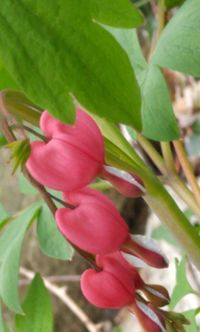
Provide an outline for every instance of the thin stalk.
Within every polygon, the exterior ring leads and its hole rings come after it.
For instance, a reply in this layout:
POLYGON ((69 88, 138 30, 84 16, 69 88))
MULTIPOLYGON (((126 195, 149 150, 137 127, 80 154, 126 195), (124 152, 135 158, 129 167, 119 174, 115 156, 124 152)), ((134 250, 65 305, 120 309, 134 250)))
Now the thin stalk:
POLYGON ((200 204, 200 189, 196 180, 192 166, 189 161, 186 154, 182 141, 178 140, 180 141, 174 141, 173 143, 179 160, 185 175, 190 185, 193 192, 195 198, 198 204, 200 204))
POLYGON ((154 163, 156 166, 165 177, 167 174, 167 170, 165 166, 165 164, 161 156, 156 150, 150 142, 150 141, 145 138, 145 137, 138 133, 137 136, 137 140, 140 145, 143 149, 148 155, 154 163))
POLYGON ((200 209, 199 205, 195 201, 191 192, 187 187, 181 180, 176 173, 170 171, 170 173, 168 170, 165 165, 164 161, 160 154, 159 154, 151 143, 144 137, 140 134, 138 134, 137 137, 138 142, 142 147, 147 154, 157 167, 165 178, 167 183, 191 209, 194 213, 200 217, 200 209))
POLYGON ((170 144, 169 142, 161 142, 161 145, 162 153, 167 170, 174 173, 176 172, 174 161, 174 160, 170 144))

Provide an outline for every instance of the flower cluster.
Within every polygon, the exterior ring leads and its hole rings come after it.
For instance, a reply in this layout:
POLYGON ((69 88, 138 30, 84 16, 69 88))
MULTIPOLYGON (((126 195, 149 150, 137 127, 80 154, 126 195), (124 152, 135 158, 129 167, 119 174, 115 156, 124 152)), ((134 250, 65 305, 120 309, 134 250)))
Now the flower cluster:
POLYGON ((101 193, 87 186, 98 176, 105 178, 111 182, 118 190, 126 196, 133 197, 141 196, 145 190, 142 182, 135 175, 124 172, 104 164, 104 142, 100 131, 93 119, 85 112, 81 108, 77 108, 76 124, 72 125, 64 124, 54 118, 46 111, 41 115, 40 126, 46 137, 45 142, 37 141, 31 143, 31 153, 26 165, 32 176, 43 185, 62 192, 65 201, 74 207, 72 208, 63 207, 56 210, 55 217, 59 230, 74 246, 93 255, 95 268, 91 268, 85 271, 81 277, 81 288, 84 295, 91 303, 101 308, 120 308, 126 306, 137 316, 146 332, 164 332, 164 319, 160 307, 168 303, 169 299, 168 293, 162 286, 145 284, 138 271, 137 264, 142 261, 155 268, 167 268, 167 261, 154 245, 141 236, 129 234, 128 226, 117 210, 112 201, 101 193), (130 264, 126 258, 132 255, 135 265, 130 264))

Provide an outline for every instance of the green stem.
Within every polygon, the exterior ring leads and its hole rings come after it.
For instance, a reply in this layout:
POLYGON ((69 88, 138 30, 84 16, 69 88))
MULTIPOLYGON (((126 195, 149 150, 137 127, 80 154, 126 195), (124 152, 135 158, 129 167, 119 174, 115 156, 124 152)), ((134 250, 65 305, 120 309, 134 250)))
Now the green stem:
POLYGON ((198 204, 200 204, 200 189, 196 180, 192 166, 189 161, 186 154, 185 150, 181 141, 180 140, 178 141, 174 141, 174 146, 179 160, 186 177, 191 187, 195 197, 198 204))
POLYGON ((140 145, 150 158, 154 163, 156 166, 165 177, 167 175, 167 171, 165 165, 165 164, 161 156, 156 150, 150 142, 145 137, 140 134, 137 134, 137 140, 140 145))
POLYGON ((144 150, 160 171, 162 174, 166 179, 166 183, 170 185, 170 186, 179 196, 191 209, 194 213, 200 217, 200 208, 199 206, 194 199, 194 198, 191 192, 187 187, 181 180, 176 173, 171 171, 167 169, 163 159, 160 154, 159 154, 151 143, 144 137, 140 134, 137 134, 137 139, 139 143, 144 150))
POLYGON ((169 142, 161 142, 161 147, 164 160, 166 167, 169 172, 171 172, 175 173, 176 171, 175 167, 174 160, 170 144, 169 142))

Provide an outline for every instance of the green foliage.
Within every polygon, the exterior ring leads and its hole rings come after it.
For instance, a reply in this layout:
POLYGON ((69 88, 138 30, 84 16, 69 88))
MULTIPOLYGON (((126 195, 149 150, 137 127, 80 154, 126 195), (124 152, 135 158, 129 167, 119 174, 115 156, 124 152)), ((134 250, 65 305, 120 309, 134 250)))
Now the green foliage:
POLYGON ((115 327, 113 330, 113 332, 123 332, 121 328, 119 327, 115 327))
POLYGON ((176 261, 176 285, 171 296, 171 300, 169 306, 170 309, 173 310, 178 302, 186 295, 191 293, 193 294, 197 294, 197 293, 190 285, 187 279, 186 264, 187 262, 186 257, 183 257, 181 261, 180 262, 176 261))
POLYGON ((53 332, 53 313, 51 299, 47 290, 44 285, 43 281, 39 275, 36 275, 31 284, 26 295, 26 297, 22 307, 25 315, 16 315, 16 332, 53 332))
POLYGON ((19 188, 20 192, 26 195, 36 195, 38 192, 37 191, 32 185, 25 177, 21 172, 18 175, 18 180, 19 188))
POLYGON ((165 4, 167 8, 171 8, 182 4, 185 0, 165 0, 165 4))
POLYGON ((5 325, 2 314, 1 305, 0 306, 0 331, 2 332, 6 332, 5 329, 5 325))
POLYGON ((7 143, 7 141, 3 134, 0 132, 0 148, 6 145, 7 143))
POLYGON ((6 211, 4 207, 0 202, 0 229, 1 231, 8 222, 9 220, 9 215, 7 211, 6 211))
POLYGON ((13 162, 13 172, 14 174, 18 167, 23 167, 28 159, 31 152, 31 149, 30 144, 28 139, 23 139, 21 140, 17 140, 7 145, 10 149, 12 151, 10 160, 11 159, 13 162))
POLYGON ((135 30, 118 29, 108 28, 108 30, 116 39, 124 49, 128 55, 131 63, 135 71, 137 79, 141 89, 142 99, 142 111, 143 133, 146 137, 160 141, 167 141, 177 139, 180 134, 172 107, 168 88, 163 75, 159 67, 151 63, 147 64, 140 47, 135 30))
POLYGON ((119 11, 116 7, 122 8, 122 0, 118 0, 113 2, 102 0, 104 4, 108 3, 105 9, 99 7, 101 0, 84 1, 86 0, 48 1, 48 5, 42 1, 29 0, 25 3, 21 0, 14 3, 10 0, 2 0, 1 5, 0 30, 0 53, 4 64, 14 78, 16 82, 32 100, 48 110, 55 116, 65 122, 74 122, 74 101, 73 96, 90 111, 117 122, 122 122, 133 125, 136 129, 141 130, 140 101, 140 92, 130 63, 124 51, 111 35, 94 20, 102 19, 103 23, 112 24, 127 27, 134 27, 141 23, 141 15, 137 13, 135 9, 128 0, 123 1, 123 11, 119 11), (111 10, 109 15, 106 10, 108 5, 111 10))
POLYGON ((0 61, 0 90, 6 89, 7 88, 11 88, 16 89, 17 87, 17 86, 11 77, 5 69, 2 63, 0 61))
POLYGON ((9 224, 5 230, 1 235, 0 240, 0 295, 5 304, 12 310, 16 312, 23 313, 19 302, 18 287, 18 276, 20 260, 21 249, 24 237, 28 228, 33 220, 35 219, 40 207, 38 204, 34 204, 27 209, 21 213, 9 224))
POLYGON ((186 326, 185 328, 186 332, 198 332, 198 329, 196 321, 196 317, 198 313, 198 310, 190 310, 188 311, 187 311, 183 313, 186 318, 190 321, 190 325, 186 326))
POLYGON ((91 8, 91 15, 93 18, 94 16, 97 21, 111 26, 115 26, 117 27, 121 26, 125 28, 131 28, 134 26, 138 26, 142 24, 143 22, 143 17, 139 11, 135 8, 133 4, 131 4, 130 0, 115 0, 114 2, 106 0, 92 0, 90 4, 91 8))
POLYGON ((58 230, 54 219, 51 213, 46 205, 45 204, 42 208, 38 218, 37 229, 37 234, 40 247, 43 253, 50 257, 59 259, 64 260, 71 260, 74 252, 71 246, 58 230))
POLYGON ((177 249, 178 245, 177 242, 173 237, 169 231, 162 225, 161 225, 157 227, 153 230, 153 231, 151 235, 155 240, 164 240, 170 244, 176 247, 177 249))
POLYGON ((173 17, 164 30, 159 41, 153 57, 153 63, 158 65, 162 67, 165 67, 182 72, 186 74, 195 76, 200 77, 200 50, 199 46, 200 42, 200 0, 187 0, 182 7, 178 10, 177 14, 173 17))

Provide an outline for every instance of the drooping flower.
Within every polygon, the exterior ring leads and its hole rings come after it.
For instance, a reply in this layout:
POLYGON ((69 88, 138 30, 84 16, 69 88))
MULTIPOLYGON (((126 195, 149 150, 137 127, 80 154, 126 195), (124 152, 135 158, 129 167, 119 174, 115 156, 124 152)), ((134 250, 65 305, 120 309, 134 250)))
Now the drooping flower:
POLYGON ((58 227, 64 236, 74 244, 80 248, 91 253, 98 254, 106 254, 118 250, 121 246, 129 237, 128 230, 128 226, 118 212, 111 200, 102 194, 92 189, 85 188, 77 192, 64 193, 65 200, 70 203, 77 206, 73 209, 61 208, 57 210, 55 215, 58 227))
POLYGON ((127 197, 135 198, 140 197, 145 193, 145 188, 141 180, 135 175, 133 175, 125 171, 121 170, 117 168, 106 165, 105 164, 103 168, 101 174, 103 178, 107 180, 122 194, 127 197))
POLYGON ((54 118, 46 111, 42 113, 40 120, 40 126, 49 141, 46 142, 36 141, 31 144, 31 154, 26 164, 27 167, 32 176, 41 184, 53 189, 67 192, 79 189, 90 183, 101 171, 104 161, 104 149, 103 138, 97 125, 91 117, 79 107, 76 109, 76 121, 74 125, 67 125, 54 118))
POLYGON ((96 258, 97 265, 101 268, 101 271, 96 271, 93 269, 89 269, 84 272, 81 277, 81 289, 84 295, 90 303, 98 307, 103 308, 120 308, 128 305, 132 303, 135 299, 135 290, 137 286, 142 282, 136 270, 135 271, 127 266, 126 267, 126 262, 123 262, 123 258, 119 252, 115 252, 115 253, 107 255, 102 256, 98 255, 96 258), (137 279, 135 284, 134 281, 134 277, 137 279))
POLYGON ((110 199, 101 193, 89 188, 85 188, 79 191, 68 193, 64 193, 64 197, 67 202, 77 206, 73 209, 63 208, 58 209, 55 215, 58 227, 64 236, 75 245, 80 248, 91 253, 98 254, 107 254, 119 250, 135 255, 153 267, 162 268, 168 266, 164 256, 158 251, 157 247, 153 247, 150 241, 145 242, 145 239, 140 236, 133 236, 129 234, 128 226, 110 199))

